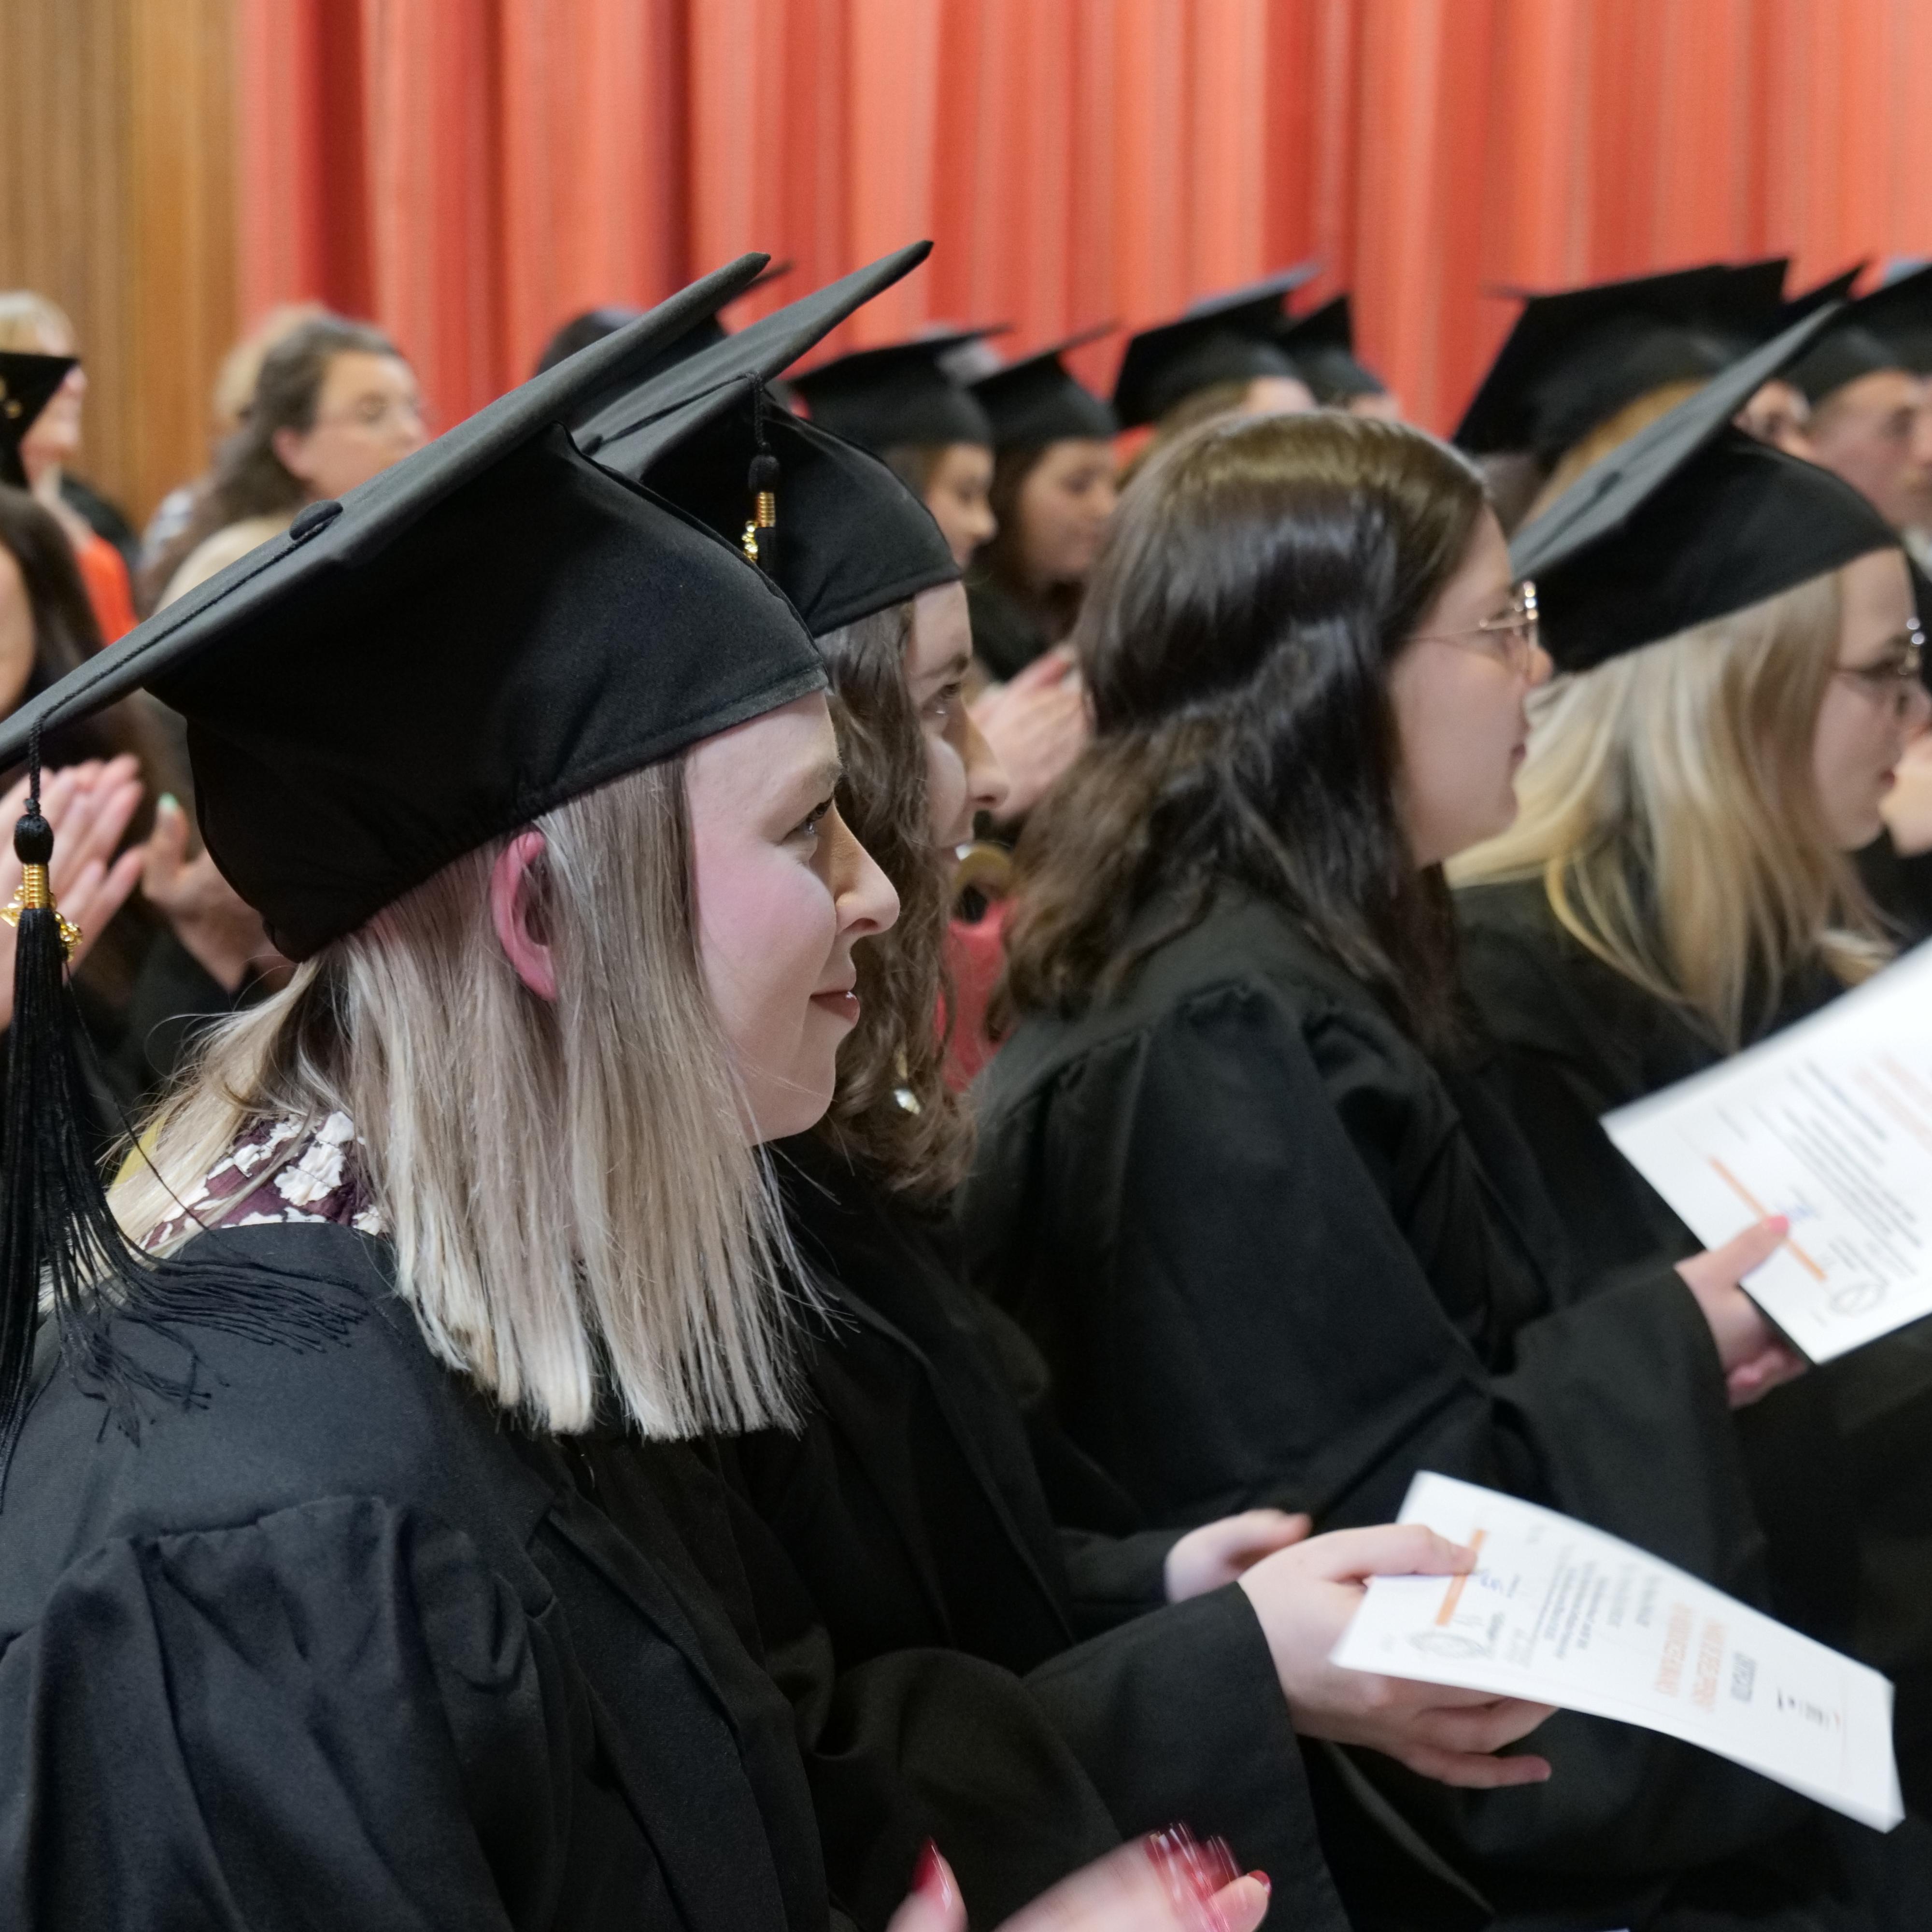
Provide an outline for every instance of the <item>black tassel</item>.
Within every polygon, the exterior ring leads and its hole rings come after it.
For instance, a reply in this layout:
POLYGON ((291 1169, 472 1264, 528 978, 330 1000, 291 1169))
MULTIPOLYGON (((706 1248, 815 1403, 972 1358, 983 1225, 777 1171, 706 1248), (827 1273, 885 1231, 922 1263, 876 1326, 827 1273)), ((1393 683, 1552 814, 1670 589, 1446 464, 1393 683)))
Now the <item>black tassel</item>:
POLYGON ((747 485, 752 508, 740 542, 746 557, 769 574, 775 568, 777 536, 777 495, 781 475, 779 463, 767 445, 764 423, 766 397, 762 382, 754 376, 752 380, 754 453, 748 472, 747 485))
POLYGON ((105 1400, 118 1424, 138 1440, 142 1396, 184 1406, 207 1399, 196 1384, 195 1351, 178 1329, 196 1325, 255 1340, 314 1347, 340 1338, 358 1319, 357 1312, 302 1286, 286 1272, 238 1262, 180 1264, 146 1256, 127 1237, 111 1212, 87 1131, 90 1113, 80 1050, 83 1026, 65 974, 69 947, 79 936, 60 916, 48 883, 53 833, 40 813, 38 729, 28 743, 29 796, 14 837, 24 883, 5 916, 16 923, 14 1001, 0 1132, 0 1490, 28 1403, 37 1331, 45 1312, 56 1319, 64 1365, 88 1393, 105 1400), (128 1352, 120 1324, 165 1335, 183 1372, 176 1374, 128 1352))

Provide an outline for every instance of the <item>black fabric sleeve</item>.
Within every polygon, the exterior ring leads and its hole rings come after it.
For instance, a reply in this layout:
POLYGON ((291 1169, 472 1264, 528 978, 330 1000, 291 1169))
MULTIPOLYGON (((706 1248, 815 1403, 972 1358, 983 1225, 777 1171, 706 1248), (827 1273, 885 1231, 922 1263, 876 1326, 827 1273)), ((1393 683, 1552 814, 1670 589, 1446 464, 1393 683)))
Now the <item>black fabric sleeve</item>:
POLYGON ((1166 1564, 1167 1556, 1183 1532, 1169 1528, 1116 1536, 1062 1526, 1057 1532, 1070 1590, 1071 1612, 1076 1630, 1082 1636, 1096 1634, 1162 1607, 1166 1604, 1166 1564))
POLYGON ((1029 1674, 1026 1685, 1084 1766, 1124 1836, 1132 1837, 1184 1818, 1200 1834, 1224 1836, 1244 1863, 1268 1872, 1274 1888, 1272 1910, 1284 1924, 1308 1932, 1347 1924, 1322 1856, 1298 1742, 1263 1631, 1245 1594, 1234 1585, 1145 1616, 1103 1636, 1080 1645, 1029 1674))
POLYGON ((412 1522, 371 1499, 311 1503, 236 1528, 104 1544, 73 1566, 51 1594, 44 1616, 0 1658, 0 1750, 11 1762, 0 1783, 0 1921, 12 1928, 212 1928, 474 1932, 546 1924, 571 1824, 561 1678, 538 1625, 458 1532, 412 1522))

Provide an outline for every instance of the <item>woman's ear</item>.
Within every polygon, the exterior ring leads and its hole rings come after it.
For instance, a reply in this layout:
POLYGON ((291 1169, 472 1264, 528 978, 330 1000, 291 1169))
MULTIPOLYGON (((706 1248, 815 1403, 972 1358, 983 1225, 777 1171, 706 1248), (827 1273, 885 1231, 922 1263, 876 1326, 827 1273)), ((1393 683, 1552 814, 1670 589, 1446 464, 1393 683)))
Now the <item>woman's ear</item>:
POLYGON ((550 949, 534 917, 532 868, 547 848, 544 834, 532 828, 515 835, 494 863, 490 873, 490 893, 492 924, 502 950, 522 983, 540 999, 555 1000, 557 985, 550 949))

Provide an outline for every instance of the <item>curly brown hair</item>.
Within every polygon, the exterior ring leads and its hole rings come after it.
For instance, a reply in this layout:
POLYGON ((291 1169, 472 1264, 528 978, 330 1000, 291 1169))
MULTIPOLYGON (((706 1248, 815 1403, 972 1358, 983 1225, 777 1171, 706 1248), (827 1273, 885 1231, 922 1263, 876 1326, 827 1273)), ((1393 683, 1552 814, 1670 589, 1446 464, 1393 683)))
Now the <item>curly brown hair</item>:
POLYGON ((867 940, 856 952, 862 1016, 840 1054, 834 1101, 817 1132, 843 1155, 868 1166, 890 1190, 927 1200, 944 1196, 962 1178, 971 1154, 971 1116, 944 1078, 952 997, 946 951, 950 901, 944 856, 933 842, 924 737, 904 670, 914 608, 909 601, 855 621, 818 639, 832 686, 832 708, 845 765, 837 802, 847 824, 891 880, 900 897, 900 917, 890 931, 867 940))

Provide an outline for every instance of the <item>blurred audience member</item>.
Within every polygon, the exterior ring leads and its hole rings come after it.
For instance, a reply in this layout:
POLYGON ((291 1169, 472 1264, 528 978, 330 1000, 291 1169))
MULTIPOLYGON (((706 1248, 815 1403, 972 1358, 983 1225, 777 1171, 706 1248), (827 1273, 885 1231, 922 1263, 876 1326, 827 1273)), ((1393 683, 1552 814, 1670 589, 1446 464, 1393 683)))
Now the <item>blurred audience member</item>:
MULTIPOLYGON (((59 524, 74 552, 103 638, 110 642, 133 627, 135 618, 126 548, 133 547, 134 532, 121 512, 69 471, 81 448, 82 408, 88 378, 77 360, 58 392, 40 412, 20 446, 20 456, 29 488, 59 524)), ((31 290, 0 292, 0 349, 77 358, 76 332, 64 312, 48 298, 31 290)))
POLYGON ((1402 418, 1399 398, 1355 356, 1350 296, 1344 292, 1300 317, 1292 319, 1282 326, 1277 339, 1318 406, 1340 409, 1352 414, 1396 420, 1402 418))
POLYGON ((637 317, 641 310, 613 304, 582 312, 560 326, 549 339, 540 354, 532 374, 539 375, 593 343, 603 339, 637 317))
MULTIPOLYGON (((211 398, 209 443, 212 455, 218 460, 222 447, 240 430, 254 395, 262 361, 268 351, 303 325, 328 314, 321 304, 312 302, 280 305, 270 310, 256 328, 230 348, 218 370, 211 398)), ((187 530, 212 482, 212 471, 168 493, 157 508, 142 536, 137 562, 144 575, 150 575, 156 560, 170 550, 187 530)))
POLYGON ((1922 566, 1928 557, 1925 532, 1932 529, 1932 411, 1918 353, 1919 338, 1932 321, 1932 268, 1910 273, 1846 305, 1840 318, 1789 374, 1809 404, 1807 454, 1861 491, 1894 529, 1903 532, 1922 566))
POLYGON ((946 362, 956 352, 983 338, 987 330, 953 332, 853 352, 790 379, 788 386, 804 400, 812 421, 879 456, 926 506, 962 567, 994 534, 998 526, 988 500, 994 472, 993 433, 984 409, 969 390, 947 373, 946 362))
POLYGON ((1316 265, 1306 263, 1251 285, 1197 302, 1180 318, 1142 331, 1129 340, 1112 398, 1123 428, 1154 424, 1156 435, 1136 458, 1137 465, 1156 448, 1200 422, 1225 415, 1256 416, 1304 412, 1316 407, 1316 395, 1277 339, 1285 322, 1285 298, 1315 274, 1316 265))
POLYGON ((1010 679, 1069 634, 1116 500, 1113 440, 1119 425, 1112 409, 1071 376, 1061 358, 1065 352, 1095 338, 1091 331, 997 370, 970 386, 992 426, 994 460, 988 502, 998 528, 974 556, 968 584, 975 656, 994 680, 1010 679))
POLYGON ((340 496, 418 448, 427 438, 417 387, 411 367, 386 335, 370 325, 326 314, 304 322, 265 353, 243 425, 220 454, 207 494, 187 530, 159 561, 157 578, 166 573, 160 605, 170 602, 287 527, 303 504, 340 496))

